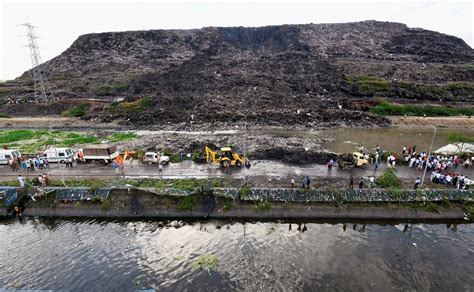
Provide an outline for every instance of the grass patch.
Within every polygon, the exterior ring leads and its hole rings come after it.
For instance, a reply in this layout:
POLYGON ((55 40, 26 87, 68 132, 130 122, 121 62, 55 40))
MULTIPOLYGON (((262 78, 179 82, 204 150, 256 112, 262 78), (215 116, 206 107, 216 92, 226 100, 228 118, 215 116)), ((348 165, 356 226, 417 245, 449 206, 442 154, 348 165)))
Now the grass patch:
MULTIPOLYGON (((65 183, 67 187, 86 187, 94 189, 102 188, 107 187, 111 185, 111 181, 106 180, 94 179, 67 179, 66 178, 65 183)), ((61 180, 51 180, 49 185, 52 186, 63 186, 63 184, 61 180)))
POLYGON ((98 143, 99 141, 98 137, 92 136, 78 136, 80 137, 73 138, 69 138, 61 142, 60 142, 59 146, 71 147, 72 146, 79 144, 89 144, 98 143))
POLYGON ((449 133, 448 136, 448 141, 451 142, 470 143, 474 143, 474 136, 468 135, 461 133, 449 133))
POLYGON ((259 211, 266 211, 271 210, 272 206, 271 205, 268 201, 264 201, 262 202, 258 202, 255 206, 256 210, 259 211))
POLYGON ((470 72, 474 72, 474 64, 466 64, 462 66, 464 67, 463 68, 468 71, 470 72))
POLYGON ((239 190, 239 198, 247 198, 251 193, 251 187, 249 185, 246 185, 242 186, 239 190))
POLYGON ((438 205, 432 202, 430 202, 426 204, 423 209, 426 211, 435 213, 439 213, 438 206, 438 205))
POLYGON ((429 117, 448 116, 458 116, 463 115, 470 116, 474 115, 474 108, 455 108, 444 106, 438 106, 404 105, 398 105, 386 102, 382 102, 375 106, 370 109, 371 112, 379 115, 390 116, 423 116, 425 115, 429 117))
POLYGON ((80 144, 97 144, 104 138, 112 142, 117 142, 127 140, 135 139, 138 134, 131 132, 118 132, 106 137, 99 137, 97 133, 91 134, 82 134, 73 132, 59 131, 49 131, 45 129, 43 130, 22 130, 0 131, 0 146, 5 146, 9 148, 19 149, 21 152, 28 153, 35 153, 41 150, 44 150, 45 146, 71 147, 80 144), (32 140, 27 142, 26 140, 32 140))
POLYGON ((225 211, 223 212, 226 212, 230 210, 235 207, 235 202, 232 200, 227 200, 224 204, 223 210, 225 211))
POLYGON ((194 195, 188 195, 190 196, 180 197, 178 205, 178 209, 183 210, 189 210, 191 211, 198 202, 198 198, 194 195))
POLYGON ((111 208, 111 200, 109 199, 105 199, 102 203, 101 209, 104 211, 109 211, 111 208))
POLYGON ((179 163, 181 161, 179 155, 180 154, 172 154, 170 157, 170 163, 179 163))
POLYGON ((185 256, 181 255, 177 255, 179 256, 175 256, 174 259, 177 261, 181 261, 185 259, 185 256))
POLYGON ((0 111, 0 118, 11 118, 11 116, 7 115, 8 114, 2 113, 0 111))
POLYGON ((201 255, 199 258, 192 263, 192 271, 195 272, 200 271, 205 269, 210 275, 212 271, 218 271, 219 269, 218 259, 217 256, 213 255, 201 255))
POLYGON ((81 117, 85 116, 86 112, 86 104, 81 104, 79 105, 78 105, 69 110, 64 111, 62 114, 63 116, 72 117, 81 117))
POLYGON ((395 171, 395 170, 391 168, 387 168, 384 172, 383 175, 378 178, 377 179, 377 184, 378 184, 384 188, 389 189, 397 189, 401 187, 402 185, 402 181, 396 176, 395 171))
POLYGON ((115 133, 107 137, 107 140, 110 142, 116 142, 128 140, 134 139, 138 137, 139 136, 135 133, 131 132, 117 132, 119 133, 115 133))
POLYGON ((110 91, 111 91, 111 87, 109 85, 103 84, 105 85, 100 85, 94 88, 93 89, 94 94, 98 95, 99 96, 104 96, 109 95, 110 91))
POLYGON ((377 93, 386 93, 390 91, 390 85, 389 81, 385 80, 385 79, 373 76, 355 76, 357 77, 352 77, 348 79, 349 85, 357 87, 358 91, 362 94, 367 95, 373 95, 377 93))
POLYGON ((121 110, 125 112, 130 113, 142 112, 146 110, 151 104, 151 98, 147 97, 142 98, 132 102, 119 102, 117 106, 111 107, 114 110, 121 110))
POLYGON ((37 137, 36 131, 30 130, 13 130, 11 131, 4 131, 0 133, 0 143, 8 143, 25 140, 33 139, 33 138, 37 137))

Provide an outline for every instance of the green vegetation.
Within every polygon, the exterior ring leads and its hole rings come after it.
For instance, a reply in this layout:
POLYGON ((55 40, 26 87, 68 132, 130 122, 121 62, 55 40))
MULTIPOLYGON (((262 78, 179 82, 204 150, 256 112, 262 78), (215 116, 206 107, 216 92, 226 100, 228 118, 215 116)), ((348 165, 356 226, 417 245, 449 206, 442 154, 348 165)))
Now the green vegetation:
POLYGON ((93 88, 94 95, 95 94, 99 96, 104 96, 109 95, 110 91, 111 91, 111 87, 108 85, 104 84, 93 88))
POLYGON ((430 117, 445 116, 456 116, 463 115, 470 116, 474 115, 474 108, 455 108, 444 106, 438 106, 398 105, 386 102, 382 102, 372 108, 369 110, 373 113, 381 115, 410 116, 423 116, 425 115, 430 117))
POLYGON ((81 117, 85 116, 86 112, 86 104, 81 104, 79 105, 78 105, 69 110, 64 111, 62 114, 63 116, 72 117, 81 117))
MULTIPOLYGON (((94 189, 102 188, 107 187, 111 185, 111 181, 104 180, 98 179, 66 179, 64 184, 68 187, 88 187, 94 189)), ((63 182, 60 180, 51 180, 50 182, 50 186, 63 186, 63 182)))
POLYGON ((117 132, 107 137, 107 140, 111 142, 116 142, 128 140, 134 139, 138 137, 139 136, 135 133, 131 132, 117 132))
POLYGON ((174 259, 177 261, 181 261, 185 259, 185 256, 181 255, 177 255, 179 256, 175 256, 174 259))
POLYGON ((230 210, 235 207, 235 202, 232 200, 227 200, 224 204, 223 210, 225 211, 223 212, 226 212, 230 210))
POLYGON ((356 86, 361 94, 369 95, 373 95, 375 93, 382 93, 390 91, 390 84, 387 80, 380 78, 372 76, 355 76, 357 77, 352 77, 348 79, 348 83, 352 86, 356 86))
POLYGON ((393 168, 387 168, 384 172, 382 176, 381 176, 377 179, 377 183, 384 188, 391 189, 397 189, 401 187, 402 183, 400 179, 396 176, 395 171, 393 168))
POLYGON ((218 259, 215 255, 202 255, 196 260, 192 263, 192 271, 196 272, 201 270, 206 269, 209 274, 211 274, 211 271, 217 271, 219 270, 218 259))
POLYGON ((128 113, 139 113, 144 111, 148 108, 150 107, 152 99, 148 97, 144 97, 142 98, 132 102, 125 102, 125 101, 118 103, 115 105, 111 105, 111 109, 114 111, 122 111, 128 113))
POLYGON ((423 209, 426 211, 430 212, 439 213, 438 206, 438 205, 432 202, 428 202, 424 207, 423 209))
POLYGON ((255 206, 256 210, 259 211, 266 211, 271 210, 272 206, 271 205, 268 201, 261 201, 263 202, 258 202, 255 206))
POLYGON ((474 64, 466 64, 462 67, 466 70, 472 72, 474 72, 474 64))
POLYGON ((180 154, 172 154, 170 157, 170 163, 179 163, 181 161, 179 155, 180 154))
POLYGON ((18 149, 22 152, 27 153, 34 153, 48 146, 69 147, 79 144, 97 144, 103 139, 109 140, 111 142, 115 142, 133 139, 137 137, 136 133, 128 132, 118 132, 111 135, 110 136, 100 137, 96 133, 92 134, 82 134, 73 132, 57 131, 49 131, 45 129, 40 130, 22 130, 0 131, 0 147, 5 147, 18 149))
POLYGON ((239 198, 244 198, 248 197, 251 193, 251 187, 248 185, 244 185, 240 188, 239 193, 239 198))
POLYGON ((188 196, 180 197, 180 199, 178 205, 178 209, 183 210, 192 210, 194 207, 198 202, 198 198, 194 195, 190 195, 188 196))
POLYGON ((11 118, 11 116, 7 115, 8 114, 2 113, 0 111, 0 118, 11 118))
POLYGON ((448 136, 448 141, 451 142, 470 143, 474 143, 474 136, 468 135, 461 133, 450 133, 448 136))
POLYGON ((10 131, 4 131, 0 132, 0 142, 1 144, 14 142, 23 140, 27 140, 37 138, 43 134, 43 132, 39 133, 37 131, 29 130, 14 130, 10 131))
POLYGON ((102 204, 102 207, 101 207, 103 211, 109 211, 111 208, 111 201, 108 197, 108 199, 105 199, 102 204))
MULTIPOLYGON (((407 81, 400 80, 398 81, 390 81, 383 78, 372 76, 366 76, 348 76, 346 80, 347 84, 355 95, 372 97, 375 96, 380 96, 390 98, 406 98, 410 99, 425 98, 435 99, 472 100, 474 97, 474 83, 461 81, 459 82, 450 82, 442 84, 423 84, 407 81)), ((464 67, 469 71, 472 71, 473 64, 469 64, 464 67)))

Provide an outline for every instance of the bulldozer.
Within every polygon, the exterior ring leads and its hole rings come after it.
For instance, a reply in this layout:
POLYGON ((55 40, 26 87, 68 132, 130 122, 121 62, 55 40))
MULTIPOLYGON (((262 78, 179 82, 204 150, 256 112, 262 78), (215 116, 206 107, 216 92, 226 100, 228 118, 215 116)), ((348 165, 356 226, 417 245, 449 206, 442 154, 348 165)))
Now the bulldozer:
POLYGON ((365 168, 365 167, 369 162, 362 153, 358 152, 353 152, 352 154, 348 153, 343 154, 339 157, 337 161, 340 168, 345 170, 349 170, 355 167, 365 168))
POLYGON ((250 163, 248 159, 244 156, 231 147, 213 148, 212 150, 210 146, 206 146, 205 149, 206 158, 206 162, 211 164, 218 165, 226 169, 230 168, 232 166, 240 167, 244 166, 248 168, 250 167, 250 163))

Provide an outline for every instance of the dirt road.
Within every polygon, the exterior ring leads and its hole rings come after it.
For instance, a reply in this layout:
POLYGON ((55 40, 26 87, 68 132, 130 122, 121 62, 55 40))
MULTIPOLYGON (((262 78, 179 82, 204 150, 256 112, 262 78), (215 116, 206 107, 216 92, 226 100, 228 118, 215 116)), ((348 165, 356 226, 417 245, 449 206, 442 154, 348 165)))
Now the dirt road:
MULTIPOLYGON (((229 173, 225 173, 219 168, 208 169, 206 164, 197 164, 191 161, 184 161, 180 163, 172 163, 164 167, 162 176, 160 176, 156 165, 135 164, 131 167, 127 160, 125 166, 125 174, 126 178, 160 178, 168 179, 191 178, 224 178, 241 179, 246 178, 261 186, 274 185, 289 185, 291 178, 295 178, 296 184, 299 185, 302 176, 310 176, 313 185, 326 185, 326 183, 347 186, 351 173, 337 168, 328 171, 327 166, 316 164, 304 166, 294 166, 272 161, 254 161, 250 169, 234 169, 229 173)), ((64 165, 51 164, 47 171, 52 179, 69 178, 119 179, 120 176, 115 175, 113 167, 109 165, 103 166, 99 164, 89 163, 76 165, 71 169, 66 169, 64 165)), ((354 169, 352 174, 356 180, 362 177, 367 178, 371 175, 378 176, 382 175, 386 165, 383 162, 378 171, 374 172, 372 164, 365 169, 354 169)), ((400 165, 397 169, 397 176, 409 184, 413 182, 417 176, 421 177, 422 173, 418 173, 413 169, 400 165)), ((15 180, 19 173, 12 172, 8 166, 0 166, 0 180, 15 180)), ((457 171, 474 178, 474 168, 465 169, 460 167, 457 171)), ((31 173, 22 173, 25 177, 33 178, 44 172, 39 170, 31 173)), ((429 180, 429 172, 426 179, 429 180)))
POLYGON ((438 127, 461 128, 474 128, 474 118, 464 117, 411 117, 403 117, 395 116, 390 118, 392 126, 409 127, 427 127, 431 125, 438 127))

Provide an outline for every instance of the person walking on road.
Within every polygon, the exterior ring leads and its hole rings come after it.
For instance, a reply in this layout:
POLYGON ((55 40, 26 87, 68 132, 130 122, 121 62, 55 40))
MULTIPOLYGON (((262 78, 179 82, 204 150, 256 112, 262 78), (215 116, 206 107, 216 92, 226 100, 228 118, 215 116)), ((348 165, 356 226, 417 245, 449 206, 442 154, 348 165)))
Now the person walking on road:
POLYGON ((349 185, 350 189, 353 189, 354 187, 354 179, 352 175, 351 174, 349 185))
POLYGON ((333 159, 330 159, 330 160, 327 165, 328 169, 328 171, 331 171, 333 167, 334 163, 333 159))
POLYGON ((419 177, 415 180, 414 189, 415 190, 417 190, 419 185, 421 184, 421 179, 419 177))
POLYGON ((293 177, 292 176, 290 184, 291 188, 294 188, 295 186, 295 181, 293 177))
POLYGON ((375 179, 373 175, 369 177, 370 187, 371 188, 373 188, 374 183, 375 179))
POLYGON ((306 185, 307 189, 310 189, 310 184, 311 182, 308 176, 306 176, 305 180, 306 178, 306 185))
POLYGON ((163 170, 163 166, 160 162, 159 164, 159 175, 162 176, 163 170))
POLYGON ((134 159, 132 155, 130 158, 130 167, 133 168, 133 163, 134 159))
POLYGON ((116 175, 120 174, 119 173, 120 168, 119 164, 115 161, 113 163, 113 167, 116 175))
POLYGON ((374 163, 375 167, 374 172, 376 172, 378 170, 379 164, 378 160, 375 160, 375 165, 374 163))
POLYGON ((303 177, 301 181, 302 185, 303 190, 306 186, 306 177, 303 177))
POLYGON ((25 182, 24 177, 22 177, 21 173, 18 177, 18 180, 20 184, 20 187, 23 188, 25 187, 25 182))

